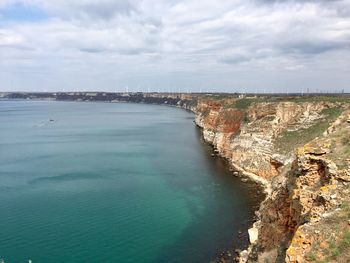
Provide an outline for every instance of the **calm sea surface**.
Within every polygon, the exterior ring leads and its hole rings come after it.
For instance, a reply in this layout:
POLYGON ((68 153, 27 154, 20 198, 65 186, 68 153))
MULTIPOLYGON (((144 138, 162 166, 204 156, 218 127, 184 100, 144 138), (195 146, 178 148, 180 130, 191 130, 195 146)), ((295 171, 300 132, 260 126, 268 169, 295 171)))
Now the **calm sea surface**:
POLYGON ((0 101, 0 259, 4 258, 6 263, 25 262, 30 259, 35 263, 66 262, 209 262, 219 252, 242 242, 238 237, 238 230, 244 230, 253 215, 253 207, 257 205, 257 200, 253 197, 254 185, 241 183, 240 179, 233 177, 222 159, 211 157, 211 148, 202 141, 199 129, 193 124, 194 115, 181 109, 162 106, 130 104, 26 101, 0 101))

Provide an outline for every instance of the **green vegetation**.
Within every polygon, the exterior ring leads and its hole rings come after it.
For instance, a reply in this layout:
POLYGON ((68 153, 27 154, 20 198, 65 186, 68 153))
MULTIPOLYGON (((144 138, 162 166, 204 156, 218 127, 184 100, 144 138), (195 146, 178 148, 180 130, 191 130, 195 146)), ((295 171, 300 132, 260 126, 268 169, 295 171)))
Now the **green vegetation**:
POLYGON ((347 145, 347 146, 344 152, 345 156, 350 156, 350 145, 347 145))
MULTIPOLYGON (((336 96, 332 95, 326 96, 327 95, 319 96, 315 95, 293 96, 289 96, 267 95, 259 95, 255 96, 254 94, 249 94, 247 98, 239 99, 237 100, 247 100, 259 102, 293 102, 297 103, 314 102, 331 102, 350 103, 350 96, 336 96)), ((215 100, 230 99, 237 99, 240 94, 208 94, 203 96, 203 98, 211 99, 215 100)), ((233 106, 235 105, 231 105, 231 107, 233 106)))
POLYGON ((251 99, 243 98, 245 99, 240 99, 235 102, 235 108, 240 109, 247 109, 252 103, 256 101, 255 99, 251 99))
POLYGON ((342 139, 341 137, 341 142, 344 148, 343 147, 344 152, 344 156, 350 156, 350 138, 348 133, 344 133, 342 139))
POLYGON ((340 208, 343 212, 344 216, 348 217, 350 220, 350 207, 349 203, 345 203, 347 202, 343 203, 340 205, 340 208))
POLYGON ((327 108, 329 109, 325 109, 321 111, 321 114, 327 116, 325 117, 329 120, 333 120, 335 119, 342 113, 343 109, 339 108, 327 108))
POLYGON ((340 252, 341 253, 348 250, 349 248, 350 250, 350 232, 348 231, 343 234, 343 237, 339 244, 339 248, 340 252))
MULTIPOLYGON (((331 238, 329 242, 329 250, 324 251, 329 255, 328 260, 333 260, 338 261, 338 259, 346 260, 350 260, 350 232, 348 229, 347 222, 350 218, 350 206, 348 202, 344 202, 340 207, 340 212, 338 215, 334 215, 331 226, 333 230, 337 229, 338 233, 342 233, 338 239, 331 238)), ((345 261, 348 262, 350 261, 345 261)))
POLYGON ((235 94, 208 94, 206 95, 202 95, 202 98, 213 100, 220 100, 236 98, 239 96, 235 94))
POLYGON ((193 108, 197 106, 198 102, 198 98, 195 97, 189 100, 186 100, 186 102, 189 107, 193 107, 193 108))
POLYGON ((297 103, 314 102, 330 102, 337 103, 335 102, 346 103, 350 103, 350 96, 321 96, 309 95, 306 95, 302 96, 281 96, 261 97, 262 99, 263 97, 263 101, 270 102, 293 102, 297 103))
POLYGON ((263 101, 255 98, 242 98, 244 99, 239 99, 237 100, 233 103, 225 106, 225 108, 230 108, 239 109, 241 110, 246 109, 252 104, 259 101, 263 101))
POLYGON ((350 144, 350 137, 344 136, 346 137, 342 137, 341 141, 343 145, 346 145, 350 144))
POLYGON ((248 115, 247 112, 245 112, 243 118, 243 122, 245 123, 249 123, 250 120, 248 115))
POLYGON ((202 115, 204 118, 208 117, 210 113, 210 109, 206 109, 202 114, 202 115))
POLYGON ((332 258, 335 259, 340 255, 340 252, 338 247, 334 240, 333 240, 329 243, 329 247, 330 253, 332 258))
POLYGON ((321 242, 317 241, 313 243, 311 249, 306 255, 306 259, 309 261, 315 261, 317 260, 317 256, 316 252, 320 249, 320 243, 321 242))
POLYGON ((348 129, 347 128, 348 124, 343 124, 343 125, 339 127, 338 126, 336 130, 332 135, 332 149, 330 153, 329 154, 329 158, 333 161, 334 161, 338 168, 341 169, 345 169, 348 167, 348 163, 345 159, 350 159, 350 133, 348 129))
POLYGON ((334 260, 338 263, 338 259, 344 259, 345 257, 349 259, 349 255, 348 254, 350 250, 350 233, 347 229, 345 231, 338 240, 332 239, 329 243, 329 248, 325 250, 325 254, 329 255, 327 261, 334 260))
POLYGON ((350 218, 350 207, 348 202, 344 202, 340 207, 340 211, 334 214, 330 217, 325 220, 321 225, 322 229, 318 229, 323 233, 323 238, 320 240, 316 240, 312 245, 310 251, 306 255, 306 259, 311 262, 323 263, 328 262, 350 262, 350 232, 348 228, 348 221, 350 218))
POLYGON ((316 261, 317 258, 315 253, 314 252, 310 252, 306 254, 306 258, 310 261, 316 261))
POLYGON ((350 97, 348 96, 301 96, 299 97, 291 97, 289 101, 296 102, 301 102, 299 103, 306 102, 345 102, 350 103, 350 97))
POLYGON ((341 114, 342 110, 341 108, 330 108, 328 109, 324 109, 321 113, 324 117, 320 119, 311 126, 307 128, 294 131, 290 131, 286 130, 277 138, 275 142, 275 146, 283 152, 286 153, 290 152, 297 147, 301 146, 321 135, 329 126, 331 122, 332 122, 341 114))

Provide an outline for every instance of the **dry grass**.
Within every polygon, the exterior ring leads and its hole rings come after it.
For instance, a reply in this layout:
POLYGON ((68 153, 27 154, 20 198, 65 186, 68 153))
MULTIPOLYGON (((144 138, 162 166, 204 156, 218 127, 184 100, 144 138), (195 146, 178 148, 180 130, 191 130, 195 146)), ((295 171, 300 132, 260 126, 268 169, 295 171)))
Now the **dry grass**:
POLYGON ((324 219, 318 226, 317 231, 321 232, 321 237, 314 241, 309 252, 306 254, 306 258, 307 262, 325 263, 332 262, 337 262, 341 263, 350 262, 350 227, 348 221, 350 218, 350 207, 349 202, 345 202, 340 206, 340 210, 331 216, 324 219))
POLYGON ((324 117, 316 121, 314 124, 307 128, 293 131, 289 131, 287 130, 281 133, 281 134, 275 141, 275 147, 283 153, 290 153, 296 148, 303 145, 317 137, 321 136, 323 133, 337 117, 341 114, 343 110, 339 108, 330 108, 328 109, 324 109, 321 113, 324 117))

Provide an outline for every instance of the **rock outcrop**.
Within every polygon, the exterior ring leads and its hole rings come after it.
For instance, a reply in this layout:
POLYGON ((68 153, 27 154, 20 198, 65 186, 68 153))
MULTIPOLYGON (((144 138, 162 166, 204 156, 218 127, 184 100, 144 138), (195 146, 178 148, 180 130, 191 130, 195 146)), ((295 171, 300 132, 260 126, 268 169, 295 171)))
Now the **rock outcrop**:
MULTIPOLYGON (((336 239, 343 230, 337 230, 337 226, 333 225, 324 219, 335 213, 341 205, 346 205, 350 203, 349 193, 350 171, 349 161, 340 168, 333 160, 345 162, 349 156, 350 145, 346 142, 346 138, 350 138, 350 127, 345 120, 346 113, 336 121, 337 130, 333 129, 333 133, 327 133, 327 137, 318 138, 297 149, 296 156, 289 171, 276 177, 272 181, 271 192, 261 206, 259 213, 259 221, 254 224, 259 231, 257 242, 251 245, 241 262, 310 262, 318 260, 332 259, 331 253, 321 253, 322 249, 314 248, 320 244, 327 247, 326 238, 320 238, 332 232, 336 239), (339 143, 344 145, 336 145, 339 143)), ((345 219, 349 220, 349 213, 345 219)), ((350 259, 348 254, 346 260, 350 259)), ((334 254, 333 259, 337 259, 334 254)))
POLYGON ((259 219, 249 231, 251 245, 248 250, 241 253, 241 262, 307 262, 307 253, 313 245, 313 240, 307 230, 312 226, 319 224, 323 216, 336 208, 344 201, 339 200, 340 193, 344 192, 348 187, 346 183, 349 179, 349 161, 344 169, 339 169, 333 158, 344 163, 350 156, 350 151, 336 154, 343 147, 350 147, 348 140, 343 146, 339 146, 339 141, 350 137, 350 126, 347 121, 349 112, 344 112, 338 119, 338 116, 350 106, 346 103, 324 102, 254 102, 245 108, 235 107, 236 100, 229 99, 213 100, 206 98, 199 98, 196 110, 196 124, 202 128, 205 140, 212 144, 218 153, 229 160, 231 165, 238 171, 264 184, 268 194, 259 211, 259 219))
POLYGON ((307 103, 285 102, 261 102, 253 104, 246 108, 235 108, 237 101, 230 99, 217 100, 202 98, 198 100, 196 111, 196 124, 202 128, 205 140, 214 145, 221 155, 230 160, 232 165, 238 170, 249 175, 257 175, 260 180, 269 179, 279 174, 284 166, 292 161, 293 157, 292 151, 285 151, 285 145, 279 145, 279 136, 283 136, 283 132, 291 132, 309 128, 319 121, 322 121, 323 115, 322 111, 326 109, 337 107, 334 103, 307 103))

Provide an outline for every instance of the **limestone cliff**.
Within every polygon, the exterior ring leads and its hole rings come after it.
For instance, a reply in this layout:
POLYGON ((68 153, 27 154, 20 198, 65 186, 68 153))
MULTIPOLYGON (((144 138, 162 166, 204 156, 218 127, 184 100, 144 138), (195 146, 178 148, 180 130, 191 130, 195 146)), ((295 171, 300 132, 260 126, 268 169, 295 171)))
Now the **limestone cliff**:
POLYGON ((349 112, 345 112, 335 123, 338 128, 330 127, 322 138, 318 138, 298 149, 290 170, 284 175, 278 176, 272 182, 272 192, 263 203, 259 212, 260 220, 254 225, 259 231, 258 238, 241 261, 258 262, 314 262, 324 260, 328 262, 348 262, 350 256, 344 254, 350 247, 350 238, 343 235, 350 235, 348 222, 350 215, 349 210, 342 211, 349 205, 349 184, 350 180, 349 151, 350 125, 346 122, 349 112))
MULTIPOLYGON (((268 193, 266 200, 262 203, 259 213, 259 219, 249 231, 252 243, 248 250, 241 253, 240 262, 304 262, 322 259, 332 259, 332 255, 326 252, 312 252, 316 244, 321 242, 327 248, 326 241, 320 241, 318 237, 328 234, 323 233, 323 218, 329 213, 333 213, 339 206, 348 202, 346 195, 350 178, 350 144, 350 126, 348 122, 349 104, 332 101, 303 102, 279 101, 268 101, 248 99, 215 99, 203 97, 199 99, 196 110, 196 124, 202 128, 205 140, 212 144, 221 155, 229 160, 232 166, 241 173, 249 176, 265 185, 268 193), (311 229, 317 231, 311 233, 311 229)), ((333 230, 336 240, 339 235, 333 230)))
MULTIPOLYGON (((327 110, 332 109, 337 110, 340 105, 335 103, 325 102, 314 103, 310 102, 301 103, 291 102, 267 102, 259 101, 255 103, 253 99, 247 99, 239 100, 227 99, 217 100, 202 98, 198 101, 196 113, 196 124, 203 128, 203 132, 204 138, 215 146, 221 155, 229 159, 234 167, 245 174, 255 175, 263 179, 268 179, 279 174, 283 167, 292 161, 294 144, 293 140, 288 140, 288 136, 294 132, 296 137, 300 131, 314 128, 322 122, 329 121, 327 110), (239 105, 240 101, 247 101, 245 105, 239 105)), ((299 143, 303 140, 307 142, 310 136, 305 133, 305 137, 300 140, 295 143, 299 143)))

